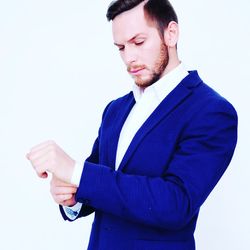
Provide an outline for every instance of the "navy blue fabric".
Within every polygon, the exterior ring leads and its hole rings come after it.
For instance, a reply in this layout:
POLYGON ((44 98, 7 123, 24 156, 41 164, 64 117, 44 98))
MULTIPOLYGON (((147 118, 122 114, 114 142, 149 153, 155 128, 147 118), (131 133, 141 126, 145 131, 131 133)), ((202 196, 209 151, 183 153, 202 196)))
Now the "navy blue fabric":
MULTIPOLYGON (((88 250, 126 250, 130 249, 143 250, 195 250, 195 245, 193 236, 200 207, 204 202, 223 174, 230 162, 236 145, 237 137, 237 116, 236 112, 231 104, 203 82, 196 71, 192 71, 161 103, 137 132, 130 145, 117 171, 115 171, 115 158, 120 131, 129 113, 135 102, 132 92, 127 95, 112 102, 105 109, 98 136, 90 156, 85 162, 80 184, 76 197, 77 201, 84 204, 79 216, 85 216, 94 211, 95 215, 88 250)), ((61 211, 66 220, 65 214, 61 211)))

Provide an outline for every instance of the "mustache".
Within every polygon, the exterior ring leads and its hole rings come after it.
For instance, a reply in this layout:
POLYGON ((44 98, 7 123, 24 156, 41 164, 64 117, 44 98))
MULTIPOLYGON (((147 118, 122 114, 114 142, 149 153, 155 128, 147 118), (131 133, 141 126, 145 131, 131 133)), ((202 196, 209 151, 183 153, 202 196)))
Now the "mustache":
POLYGON ((134 71, 144 68, 146 68, 146 66, 144 65, 132 65, 134 66, 130 65, 128 66, 127 67, 127 71, 129 72, 133 70, 134 71))

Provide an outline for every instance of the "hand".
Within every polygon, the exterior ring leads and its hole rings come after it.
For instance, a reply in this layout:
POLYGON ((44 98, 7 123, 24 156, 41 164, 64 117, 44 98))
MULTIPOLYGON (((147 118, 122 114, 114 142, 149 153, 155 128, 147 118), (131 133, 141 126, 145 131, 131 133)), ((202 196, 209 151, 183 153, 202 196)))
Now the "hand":
POLYGON ((77 187, 73 185, 66 183, 60 180, 53 175, 50 184, 50 191, 53 198, 56 203, 60 205, 67 206, 72 206, 76 204, 75 198, 75 194, 77 190, 77 187))
POLYGON ((49 172, 59 179, 65 182, 70 183, 74 168, 76 162, 62 150, 55 142, 51 141, 47 141, 36 146, 31 149, 30 153, 27 154, 27 157, 30 161, 34 168, 38 176, 42 178, 47 178, 49 172))

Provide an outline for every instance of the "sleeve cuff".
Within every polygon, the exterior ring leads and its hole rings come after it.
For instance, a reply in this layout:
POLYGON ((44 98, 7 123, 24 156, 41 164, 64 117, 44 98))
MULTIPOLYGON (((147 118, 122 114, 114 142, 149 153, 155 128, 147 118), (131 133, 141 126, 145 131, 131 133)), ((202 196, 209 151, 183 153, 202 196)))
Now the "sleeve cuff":
POLYGON ((83 169, 83 164, 77 163, 77 161, 74 167, 74 169, 71 179, 71 184, 73 184, 77 186, 78 188, 79 186, 81 177, 83 169))
POLYGON ((71 220, 75 220, 79 214, 82 207, 82 204, 78 202, 78 204, 77 202, 74 206, 70 207, 62 206, 62 207, 64 211, 66 216, 71 220))

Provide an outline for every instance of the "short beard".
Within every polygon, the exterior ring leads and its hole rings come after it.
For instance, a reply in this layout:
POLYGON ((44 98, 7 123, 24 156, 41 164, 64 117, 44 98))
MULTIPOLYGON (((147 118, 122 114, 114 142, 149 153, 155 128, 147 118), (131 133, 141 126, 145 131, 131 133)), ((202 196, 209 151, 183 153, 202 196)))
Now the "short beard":
POLYGON ((135 81, 136 85, 140 87, 145 88, 150 86, 159 80, 162 76, 162 75, 166 68, 169 62, 169 57, 168 48, 166 44, 164 43, 162 43, 160 49, 159 57, 158 58, 154 66, 153 72, 152 73, 152 77, 146 81, 141 80, 143 79, 137 79, 139 80, 135 81))

